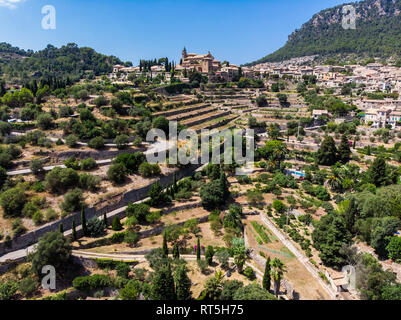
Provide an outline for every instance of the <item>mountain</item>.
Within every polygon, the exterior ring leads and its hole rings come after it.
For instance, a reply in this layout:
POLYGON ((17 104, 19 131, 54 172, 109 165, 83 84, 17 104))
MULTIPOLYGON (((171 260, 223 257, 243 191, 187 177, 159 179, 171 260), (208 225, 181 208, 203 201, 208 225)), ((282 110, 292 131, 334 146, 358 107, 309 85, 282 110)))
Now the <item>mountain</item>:
POLYGON ((337 6, 333 8, 324 10, 316 14, 306 23, 302 27, 291 34, 287 42, 282 48, 271 54, 257 61, 253 62, 247 65, 253 65, 266 62, 276 62, 298 57, 316 55, 329 56, 354 54, 358 56, 381 57, 387 57, 401 54, 401 0, 366 0, 355 3, 350 3, 356 8, 356 29, 350 29, 346 30, 342 27, 343 13, 343 5, 337 6))
POLYGON ((112 66, 116 64, 124 64, 121 60, 113 56, 107 56, 96 52, 94 49, 86 47, 79 47, 73 43, 68 44, 59 48, 49 45, 45 49, 35 52, 31 50, 26 51, 12 46, 6 43, 0 43, 0 77, 10 81, 15 81, 17 82, 26 81, 33 78, 49 78, 64 79, 68 78, 74 81, 81 79, 84 75, 89 74, 98 76, 112 72, 112 66))

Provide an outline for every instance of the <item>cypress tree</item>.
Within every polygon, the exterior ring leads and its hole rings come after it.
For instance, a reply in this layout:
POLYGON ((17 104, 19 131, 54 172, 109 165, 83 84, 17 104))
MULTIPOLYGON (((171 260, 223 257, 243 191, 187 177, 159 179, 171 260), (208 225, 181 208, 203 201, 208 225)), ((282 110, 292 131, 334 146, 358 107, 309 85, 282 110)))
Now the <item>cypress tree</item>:
POLYGON ((178 190, 177 180, 176 173, 174 173, 173 178, 173 191, 175 194, 178 190))
POLYGON ((220 185, 224 195, 224 198, 227 199, 229 195, 229 190, 228 183, 226 175, 223 170, 221 170, 220 177, 220 185))
POLYGON ((213 246, 208 246, 206 250, 205 257, 206 260, 210 267, 211 264, 212 266, 213 258, 214 254, 215 254, 213 246))
POLYGON ((174 244, 173 251, 173 255, 174 259, 177 259, 177 261, 180 257, 179 249, 178 244, 176 241, 174 244))
POLYGON ((76 241, 77 239, 76 228, 75 224, 75 220, 73 220, 72 223, 72 235, 73 241, 76 241))
POLYGON ((115 216, 112 222, 112 230, 115 231, 119 231, 123 229, 122 225, 119 218, 116 216, 115 216))
POLYGON ((197 244, 196 253, 197 259, 198 261, 201 260, 201 252, 200 243, 200 239, 198 236, 197 244))
POLYGON ((338 159, 341 163, 345 164, 349 162, 350 159, 352 154, 348 141, 347 137, 344 135, 343 134, 338 150, 338 159))
POLYGON ((83 234, 84 236, 88 236, 86 235, 88 234, 87 229, 86 217, 83 206, 81 212, 81 222, 83 234))
POLYGON ((330 136, 327 136, 323 142, 322 143, 317 153, 318 164, 322 165, 326 165, 330 166, 335 164, 337 161, 337 150, 334 139, 330 136))
POLYGON ((63 234, 64 232, 63 225, 61 222, 59 225, 59 232, 63 234))
POLYGON ((168 257, 168 252, 167 237, 165 232, 163 235, 163 255, 166 257, 168 257))
POLYGON ((150 295, 152 300, 174 300, 176 299, 174 279, 171 273, 170 263, 167 266, 163 267, 156 271, 152 282, 150 295))
POLYGON ((192 294, 190 288, 191 290, 191 282, 187 274, 187 271, 185 265, 182 265, 177 268, 175 274, 176 296, 177 300, 187 300, 191 299, 192 294))
POLYGON ((271 284, 271 260, 269 256, 266 262, 265 269, 263 280, 262 284, 264 289, 268 291, 270 290, 271 284))
POLYGON ((103 216, 103 220, 105 228, 107 228, 108 224, 107 223, 107 213, 105 212, 103 216))
POLYGON ((371 183, 376 185, 376 187, 379 187, 384 186, 387 184, 387 180, 386 169, 387 167, 385 159, 381 156, 377 156, 372 165, 369 167, 368 172, 368 176, 370 180, 371 183))

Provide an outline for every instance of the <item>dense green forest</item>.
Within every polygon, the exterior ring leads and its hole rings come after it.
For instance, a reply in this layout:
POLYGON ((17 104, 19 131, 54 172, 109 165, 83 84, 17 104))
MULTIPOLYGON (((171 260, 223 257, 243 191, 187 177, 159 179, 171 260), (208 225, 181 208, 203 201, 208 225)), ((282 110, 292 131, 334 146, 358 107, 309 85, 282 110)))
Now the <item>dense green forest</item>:
MULTIPOLYGON (((96 52, 94 49, 86 47, 79 47, 73 43, 68 44, 59 48, 49 45, 44 49, 36 52, 30 51, 25 51, 5 43, 0 43, 0 73, 1 77, 9 81, 15 81, 19 82, 34 78, 42 79, 55 78, 62 80, 68 78, 75 81, 81 78, 85 75, 89 77, 110 73, 114 64, 124 64, 121 60, 113 56, 107 56, 96 52)), ((132 65, 129 62, 124 65, 132 65)))
POLYGON ((384 57, 399 55, 401 47, 401 17, 398 13, 401 8, 401 0, 368 0, 355 4, 357 18, 356 23, 356 29, 345 30, 342 26, 343 15, 341 6, 325 10, 313 16, 313 18, 302 26, 300 30, 296 30, 289 38, 288 42, 282 48, 271 54, 261 59, 250 64, 251 65, 267 62, 272 62, 285 60, 297 57, 316 55, 331 56, 339 54, 355 54, 359 56, 384 57))

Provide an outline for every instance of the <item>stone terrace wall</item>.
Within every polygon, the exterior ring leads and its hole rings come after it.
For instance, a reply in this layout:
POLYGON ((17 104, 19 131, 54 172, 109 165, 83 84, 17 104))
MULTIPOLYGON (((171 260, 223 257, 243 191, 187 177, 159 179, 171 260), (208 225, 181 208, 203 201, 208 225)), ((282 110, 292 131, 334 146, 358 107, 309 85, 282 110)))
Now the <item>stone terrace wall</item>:
POLYGON ((153 115, 156 116, 160 116, 169 117, 177 115, 184 113, 190 112, 195 111, 206 108, 210 106, 210 104, 202 104, 202 105, 190 107, 184 106, 186 107, 182 107, 175 109, 174 109, 167 111, 159 112, 153 115))
MULTIPOLYGON (((0 255, 3 255, 7 253, 25 248, 37 242, 40 237, 49 232, 58 230, 60 223, 64 225, 64 230, 69 230, 71 227, 73 219, 78 224, 80 224, 81 218, 81 212, 77 212, 67 217, 62 219, 48 224, 14 239, 10 243, 0 242, 0 255)), ((93 207, 85 209, 86 220, 88 220, 95 216, 99 217, 104 214, 115 210, 125 206, 132 202, 136 202, 145 199, 148 195, 150 189, 154 182, 142 188, 133 190, 118 196, 122 198, 115 204, 105 206, 99 209, 93 207)), ((196 169, 197 169, 202 165, 198 164, 199 165, 193 165, 176 172, 178 180, 192 175, 196 169)), ((172 184, 174 173, 172 173, 166 176, 162 176, 159 180, 163 188, 167 187, 168 185, 172 184)), ((124 211, 120 214, 124 215, 124 211)))
POLYGON ((136 149, 132 150, 130 149, 124 150, 114 150, 116 151, 109 150, 105 150, 95 151, 97 150, 90 151, 74 150, 62 152, 53 153, 49 156, 55 161, 66 160, 73 156, 78 159, 81 160, 89 158, 93 158, 94 160, 98 160, 109 159, 117 157, 120 153, 128 153, 145 152, 147 148, 141 148, 136 149))
POLYGON ((209 121, 220 118, 221 117, 225 117, 231 114, 229 113, 231 112, 221 112, 223 113, 216 114, 212 114, 211 116, 196 120, 192 121, 193 122, 183 123, 188 127, 192 127, 209 121))

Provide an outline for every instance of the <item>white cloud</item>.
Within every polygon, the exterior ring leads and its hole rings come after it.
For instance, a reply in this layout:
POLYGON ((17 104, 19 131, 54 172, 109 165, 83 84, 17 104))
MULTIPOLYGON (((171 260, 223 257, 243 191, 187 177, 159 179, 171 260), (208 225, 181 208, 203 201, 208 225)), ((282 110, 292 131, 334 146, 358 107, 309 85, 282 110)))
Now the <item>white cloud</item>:
POLYGON ((18 8, 17 7, 17 5, 22 2, 26 0, 0 0, 0 6, 6 7, 12 9, 18 8))

